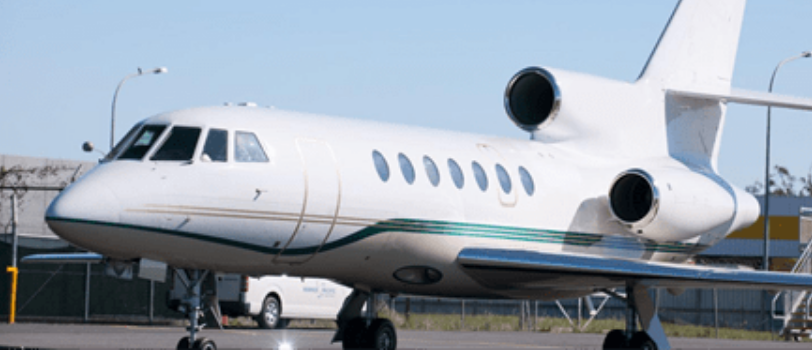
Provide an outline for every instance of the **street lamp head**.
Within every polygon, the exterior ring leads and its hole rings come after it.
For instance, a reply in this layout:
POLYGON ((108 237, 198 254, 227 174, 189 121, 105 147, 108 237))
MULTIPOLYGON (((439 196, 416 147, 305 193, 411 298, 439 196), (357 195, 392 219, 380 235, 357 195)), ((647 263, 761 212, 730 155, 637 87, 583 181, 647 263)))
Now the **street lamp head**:
POLYGON ((142 70, 139 66, 137 73, 137 75, 152 74, 159 74, 168 72, 167 68, 165 67, 159 67, 147 70, 142 70))
POLYGON ((801 56, 805 58, 812 57, 812 51, 806 51, 802 53, 801 56))
POLYGON ((166 73, 168 71, 166 67, 159 67, 151 69, 146 71, 139 67, 137 69, 137 73, 130 74, 124 77, 119 83, 115 91, 113 98, 111 110, 111 122, 110 145, 110 149, 112 150, 114 146, 115 134, 115 120, 116 104, 117 98, 119 91, 123 85, 128 79, 144 75, 149 73, 156 74, 166 73))

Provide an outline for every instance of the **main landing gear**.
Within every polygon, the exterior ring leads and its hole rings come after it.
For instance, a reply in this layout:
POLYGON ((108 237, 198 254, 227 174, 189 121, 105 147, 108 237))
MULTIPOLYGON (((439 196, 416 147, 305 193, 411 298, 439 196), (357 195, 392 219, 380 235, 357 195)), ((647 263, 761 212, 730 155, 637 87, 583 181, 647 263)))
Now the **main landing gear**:
POLYGON ((627 305, 626 314, 626 330, 613 330, 608 333, 603 344, 603 349, 634 349, 657 350, 670 350, 670 345, 664 332, 649 294, 649 288, 638 284, 628 283, 626 287, 626 294, 625 298, 612 291, 604 291, 620 299, 625 299, 627 305), (640 332, 636 329, 638 318, 643 328, 640 332))
POLYGON ((397 338, 395 328, 391 321, 376 317, 375 302, 375 294, 362 291, 356 289, 347 298, 338 316, 338 328, 332 342, 341 341, 344 349, 362 349, 395 350, 397 346, 397 338), (367 306, 366 312, 362 315, 362 308, 365 302, 367 306))
POLYGON ((209 273, 209 270, 186 270, 178 269, 176 272, 185 288, 186 292, 181 302, 182 308, 186 311, 189 322, 189 326, 187 329, 189 336, 182 338, 178 343, 176 348, 179 350, 193 349, 194 350, 216 350, 216 346, 213 341, 204 337, 197 337, 196 334, 206 325, 197 323, 201 313, 201 285, 209 273))

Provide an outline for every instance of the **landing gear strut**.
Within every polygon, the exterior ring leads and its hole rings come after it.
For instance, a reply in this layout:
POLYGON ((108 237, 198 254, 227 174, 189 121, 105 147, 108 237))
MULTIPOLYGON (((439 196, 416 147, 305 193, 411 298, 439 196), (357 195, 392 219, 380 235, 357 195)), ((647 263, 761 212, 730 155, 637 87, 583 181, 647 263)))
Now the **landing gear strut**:
POLYGON ((395 350, 397 346, 397 338, 395 328, 391 321, 376 317, 375 300, 375 294, 362 291, 356 289, 347 298, 338 316, 338 323, 339 327, 332 341, 342 341, 343 349, 362 349, 395 350), (361 310, 365 302, 367 306, 366 312, 362 315, 361 310))
POLYGON ((189 349, 198 350, 216 350, 216 346, 213 341, 204 337, 196 338, 196 333, 200 331, 206 324, 199 324, 198 320, 201 314, 201 285, 209 273, 208 270, 188 270, 177 269, 176 272, 185 288, 186 292, 181 302, 182 308, 186 311, 189 322, 189 326, 187 329, 189 336, 182 338, 177 345, 177 350, 185 350, 189 349))
POLYGON ((670 345, 664 332, 651 299, 648 293, 649 289, 646 287, 638 284, 628 283, 626 287, 626 297, 624 298, 616 293, 609 291, 605 291, 609 294, 621 299, 625 299, 627 305, 626 314, 626 330, 613 330, 608 333, 603 344, 603 349, 634 349, 657 350, 670 350, 670 345), (637 330, 637 324, 638 318, 644 330, 637 330))

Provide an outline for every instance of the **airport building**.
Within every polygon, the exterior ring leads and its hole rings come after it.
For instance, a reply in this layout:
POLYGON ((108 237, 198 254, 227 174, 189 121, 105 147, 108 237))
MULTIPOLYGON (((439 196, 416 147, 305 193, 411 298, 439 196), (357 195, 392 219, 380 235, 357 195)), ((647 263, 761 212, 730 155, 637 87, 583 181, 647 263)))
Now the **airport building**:
MULTIPOLYGON (((141 279, 124 280, 105 276, 104 265, 96 264, 20 264, 16 308, 17 320, 48 321, 112 321, 145 322, 181 316, 166 307, 166 284, 149 282, 141 279)), ((13 213, 17 218, 16 230, 18 238, 17 259, 30 254, 54 252, 74 252, 78 250, 59 238, 47 227, 44 219, 46 208, 61 190, 91 169, 97 163, 4 155, 0 154, 0 223, 2 230, 0 237, 0 259, 3 265, 3 271, 12 264, 13 213), (12 208, 12 196, 16 198, 16 214, 12 208)), ((0 313, 4 321, 8 320, 11 283, 10 273, 0 280, 0 313)))
MULTIPOLYGON (((138 279, 124 280, 108 276, 103 265, 80 264, 32 264, 20 266, 17 300, 17 316, 18 320, 151 322, 184 318, 166 306, 167 284, 138 279)), ((94 166, 96 162, 86 162, 0 155, 0 258, 6 266, 12 263, 13 214, 17 215, 18 258, 31 254, 53 252, 74 252, 78 250, 53 235, 43 220, 47 206, 60 190, 80 177, 94 166), (12 197, 16 197, 16 214, 12 209, 12 197)), ((716 291, 688 291, 676 297, 665 292, 657 294, 662 320, 669 322, 710 325, 718 324, 718 312, 728 313, 721 325, 734 328, 774 329, 770 317, 772 296, 758 291, 720 291, 721 299, 716 291)), ((792 267, 810 238, 812 213, 806 214, 804 208, 812 208, 812 198, 771 197, 770 243, 771 269, 788 271, 792 267)), ((763 255, 763 218, 748 228, 734 233, 696 258, 697 263, 760 269, 763 255)), ((410 298, 399 297, 391 305, 400 312, 457 313, 461 312, 501 314, 519 312, 515 302, 469 301, 410 298)), ((0 316, 6 319, 9 313, 10 277, 0 278, 0 316)), ((561 317, 559 305, 548 302, 534 304, 536 309, 542 306, 544 314, 561 317)), ((617 301, 616 312, 606 312, 602 317, 622 317, 623 305, 617 301)), ((570 308, 580 304, 573 301, 562 301, 561 305, 570 308)), ((609 303, 606 310, 611 310, 614 304, 609 303)))

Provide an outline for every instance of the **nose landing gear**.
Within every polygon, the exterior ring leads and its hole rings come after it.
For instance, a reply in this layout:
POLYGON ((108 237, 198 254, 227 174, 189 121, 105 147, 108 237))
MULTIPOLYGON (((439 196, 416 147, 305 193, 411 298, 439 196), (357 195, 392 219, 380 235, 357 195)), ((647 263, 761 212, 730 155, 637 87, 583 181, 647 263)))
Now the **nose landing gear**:
POLYGON ((186 290, 186 292, 181 302, 183 307, 186 311, 189 322, 189 326, 187 329, 189 336, 183 338, 178 342, 176 350, 217 350, 215 342, 205 337, 197 338, 197 334, 206 324, 199 324, 198 320, 201 314, 201 284, 209 273, 209 270, 194 270, 186 271, 178 268, 177 273, 186 290))

